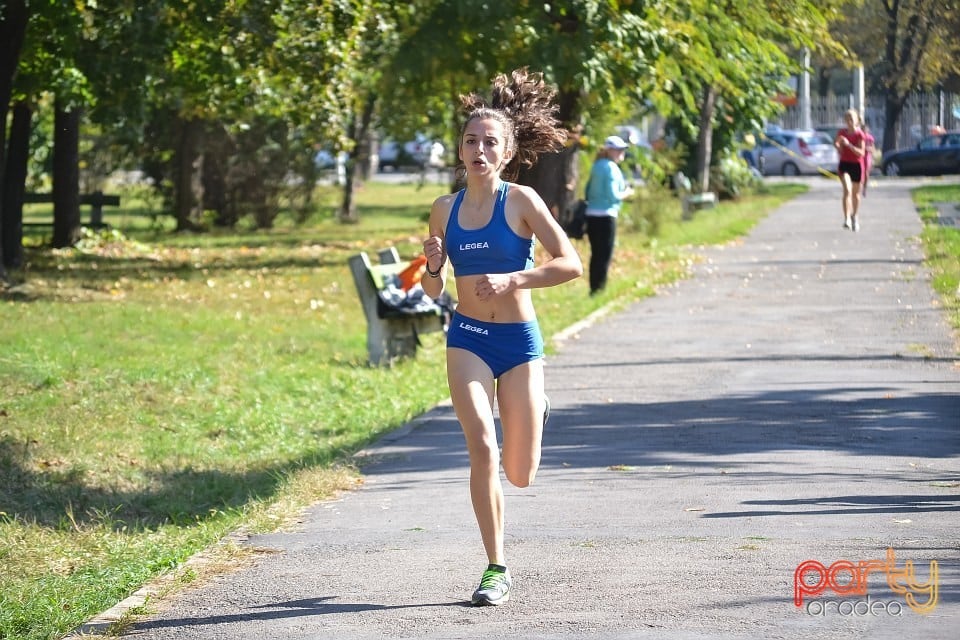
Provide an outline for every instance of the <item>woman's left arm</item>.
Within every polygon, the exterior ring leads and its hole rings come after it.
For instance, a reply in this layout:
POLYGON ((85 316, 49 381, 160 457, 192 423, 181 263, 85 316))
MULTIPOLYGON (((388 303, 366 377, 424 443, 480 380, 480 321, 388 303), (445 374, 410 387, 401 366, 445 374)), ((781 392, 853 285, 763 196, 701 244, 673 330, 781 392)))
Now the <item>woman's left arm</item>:
POLYGON ((554 286, 581 277, 583 270, 581 260, 576 250, 563 230, 540 197, 531 187, 515 188, 518 203, 521 207, 523 221, 551 257, 545 262, 531 269, 516 273, 516 288, 532 289, 554 286))
POLYGON ((524 186, 516 186, 511 189, 508 204, 509 208, 518 207, 521 212, 520 222, 531 230, 533 234, 551 257, 548 261, 527 270, 501 274, 487 274, 476 280, 476 295, 482 300, 519 289, 530 289, 552 287, 582 276, 583 269, 579 256, 565 233, 549 211, 541 198, 532 188, 524 186))

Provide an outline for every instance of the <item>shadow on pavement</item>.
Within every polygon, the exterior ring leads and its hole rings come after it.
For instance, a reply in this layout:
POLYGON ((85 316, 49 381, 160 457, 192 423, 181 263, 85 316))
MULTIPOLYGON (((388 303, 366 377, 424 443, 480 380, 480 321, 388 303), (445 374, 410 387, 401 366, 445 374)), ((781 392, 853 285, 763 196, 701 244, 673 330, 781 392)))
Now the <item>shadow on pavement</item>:
POLYGON ((471 607, 469 601, 453 601, 449 602, 395 605, 385 605, 366 603, 330 602, 336 600, 340 596, 326 596, 281 602, 262 605, 252 608, 266 611, 244 612, 226 615, 214 615, 206 617, 192 617, 139 622, 136 627, 138 632, 153 629, 173 629, 187 627, 273 620, 370 611, 382 611, 400 609, 412 609, 436 607, 471 607))
MULTIPOLYGON (((722 457, 778 451, 809 451, 813 460, 824 449, 854 456, 921 456, 927 458, 950 458, 960 449, 960 430, 954 418, 958 407, 957 395, 946 393, 904 395, 901 390, 875 386, 849 386, 816 390, 778 391, 671 402, 633 403, 594 403, 554 409, 544 435, 542 467, 606 468, 612 465, 638 466, 680 464, 686 467, 723 466, 722 457)), ((440 412, 404 438, 402 448, 386 446, 364 457, 363 472, 369 475, 467 468, 468 462, 459 425, 449 409, 440 412)), ((942 478, 925 477, 925 481, 960 482, 960 475, 948 475, 942 478)), ((795 472, 783 475, 796 479, 795 472)))

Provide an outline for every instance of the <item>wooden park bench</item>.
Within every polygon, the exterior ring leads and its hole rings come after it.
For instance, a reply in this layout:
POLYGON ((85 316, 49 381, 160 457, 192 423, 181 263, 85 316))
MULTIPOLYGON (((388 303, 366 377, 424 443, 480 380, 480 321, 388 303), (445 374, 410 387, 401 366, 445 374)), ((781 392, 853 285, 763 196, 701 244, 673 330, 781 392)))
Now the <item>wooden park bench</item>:
POLYGON ((682 172, 677 172, 673 178, 673 185, 681 200, 682 208, 682 219, 687 220, 691 219, 696 211, 703 209, 709 209, 716 206, 716 196, 713 192, 695 193, 691 193, 691 183, 689 178, 682 172))
MULTIPOLYGON (((103 206, 120 206, 120 196, 104 194, 99 190, 92 193, 80 195, 80 205, 90 206, 89 228, 98 229, 108 226, 103 221, 103 206)), ((24 204, 53 203, 53 193, 26 193, 23 200, 24 204)), ((22 226, 49 226, 53 224, 52 218, 49 222, 25 222, 22 226)))
POLYGON ((445 302, 438 303, 428 299, 422 304, 413 305, 393 304, 390 293, 397 294, 396 288, 389 286, 391 279, 409 266, 409 262, 401 261, 395 247, 378 252, 379 264, 373 264, 365 252, 352 256, 348 260, 356 289, 366 317, 367 327, 367 343, 369 362, 374 365, 387 365, 395 358, 415 355, 420 344, 419 335, 445 330, 449 317, 449 304, 445 302))

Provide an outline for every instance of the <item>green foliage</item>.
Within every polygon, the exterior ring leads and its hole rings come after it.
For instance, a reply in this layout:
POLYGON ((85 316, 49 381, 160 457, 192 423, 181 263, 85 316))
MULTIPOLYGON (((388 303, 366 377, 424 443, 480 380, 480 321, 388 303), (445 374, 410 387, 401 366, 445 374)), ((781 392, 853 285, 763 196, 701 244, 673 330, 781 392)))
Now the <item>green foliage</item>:
POLYGON ((786 77, 800 70, 799 59, 789 53, 801 47, 830 46, 833 40, 823 37, 830 19, 835 15, 833 4, 807 1, 792 4, 789 11, 778 1, 729 0, 719 3, 702 0, 689 0, 663 6, 663 24, 676 35, 677 45, 656 60, 657 74, 662 80, 651 96, 659 111, 669 118, 673 136, 696 153, 684 164, 697 185, 710 168, 735 149, 737 134, 757 129, 781 107, 771 98, 787 91, 786 77))
POLYGON ((960 230, 955 227, 942 225, 938 220, 940 210, 956 217, 960 217, 960 185, 932 185, 913 189, 913 198, 920 208, 922 217, 925 224, 922 235, 925 251, 925 262, 933 274, 932 285, 941 298, 943 306, 954 329, 960 333, 960 230))
POLYGON ((714 149, 727 150, 736 131, 754 129, 777 107, 769 99, 797 64, 784 54, 783 47, 812 46, 836 3, 794 3, 788 11, 777 2, 635 1, 577 0, 555 3, 503 0, 422 0, 406 3, 355 0, 247 2, 236 0, 121 2, 38 3, 20 73, 25 96, 38 97, 41 90, 55 90, 93 107, 89 115, 111 139, 98 147, 112 150, 113 166, 146 164, 160 186, 170 178, 174 121, 198 120, 224 130, 242 148, 238 162, 269 170, 279 163, 307 179, 315 178, 309 160, 317 146, 349 150, 358 142, 354 130, 368 105, 375 105, 377 119, 386 130, 405 135, 418 131, 441 135, 452 149, 457 93, 485 87, 494 73, 525 65, 541 70, 561 90, 561 114, 569 125, 600 132, 616 111, 641 116, 653 110, 674 118, 678 140, 694 150, 702 84, 717 83, 722 93, 714 149), (250 137, 264 131, 275 132, 253 144, 250 137))
POLYGON ((753 129, 773 113, 777 106, 769 99, 784 89, 784 79, 792 72, 799 70, 798 63, 790 59, 781 47, 786 37, 786 29, 772 20, 763 3, 736 1, 717 4, 703 0, 674 4, 668 11, 666 19, 681 35, 684 44, 660 60, 662 74, 670 79, 658 104, 665 113, 680 117, 681 128, 691 140, 699 125, 701 88, 705 84, 716 85, 722 98, 720 111, 742 129, 753 129))
POLYGON ((903 0, 893 3, 880 0, 863 0, 845 7, 842 19, 835 22, 830 30, 850 49, 847 56, 838 57, 839 61, 848 65, 858 62, 864 65, 867 82, 878 92, 888 91, 897 96, 903 96, 920 88, 934 88, 960 73, 960 11, 954 0, 903 0))
POLYGON ((264 30, 261 36, 244 40, 248 45, 245 55, 257 76, 248 79, 258 90, 258 103, 266 107, 265 112, 275 114, 302 130, 310 142, 336 141, 339 149, 346 145, 345 137, 351 117, 358 111, 362 102, 362 81, 375 74, 379 61, 368 57, 367 52, 381 43, 390 41, 391 23, 380 19, 386 5, 377 1, 339 0, 328 2, 299 1, 262 4, 264 30))
POLYGON ((618 228, 626 232, 638 233, 651 239, 659 237, 662 232, 664 221, 670 217, 672 212, 679 210, 679 204, 675 194, 667 187, 665 182, 658 182, 648 181, 645 185, 636 187, 634 197, 622 208, 618 224, 618 228))
POLYGON ((97 97, 78 61, 82 58, 83 42, 94 35, 89 28, 93 9, 91 3, 80 2, 42 2, 30 4, 30 18, 20 59, 13 100, 34 100, 38 91, 45 90, 54 93, 64 109, 70 110, 94 103, 97 97))
POLYGON ((688 148, 682 143, 676 143, 668 147, 664 146, 655 150, 648 158, 644 175, 650 175, 649 181, 665 186, 670 186, 674 175, 682 169, 688 154, 688 148))
POLYGON ((744 159, 734 152, 727 152, 711 170, 711 184, 721 199, 736 199, 761 187, 763 183, 762 177, 756 172, 751 170, 744 159))
POLYGON ((428 7, 404 33, 404 54, 395 60, 392 73, 386 78, 390 85, 388 113, 397 105, 423 112, 424 96, 456 97, 456 92, 484 89, 495 73, 523 66, 542 71, 571 100, 561 106, 561 115, 569 126, 583 124, 580 119, 590 120, 589 114, 625 94, 642 99, 651 67, 649 58, 662 48, 658 42, 671 36, 650 21, 645 3, 582 0, 560 3, 515 2, 511 0, 440 0, 424 4, 428 7))

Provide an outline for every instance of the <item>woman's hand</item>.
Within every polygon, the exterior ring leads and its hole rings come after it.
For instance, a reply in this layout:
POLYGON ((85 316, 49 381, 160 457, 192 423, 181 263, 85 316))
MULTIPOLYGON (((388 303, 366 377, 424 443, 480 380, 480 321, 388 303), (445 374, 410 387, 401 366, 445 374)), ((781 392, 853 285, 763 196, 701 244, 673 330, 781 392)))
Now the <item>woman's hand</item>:
POLYGON ((424 255, 427 259, 427 266, 430 271, 436 272, 440 270, 444 263, 444 259, 443 240, 438 236, 432 236, 423 241, 423 249, 424 255))
POLYGON ((515 282, 512 272, 505 274, 486 274, 479 277, 476 282, 475 287, 475 294, 480 301, 485 301, 498 295, 512 291, 515 287, 515 282))

